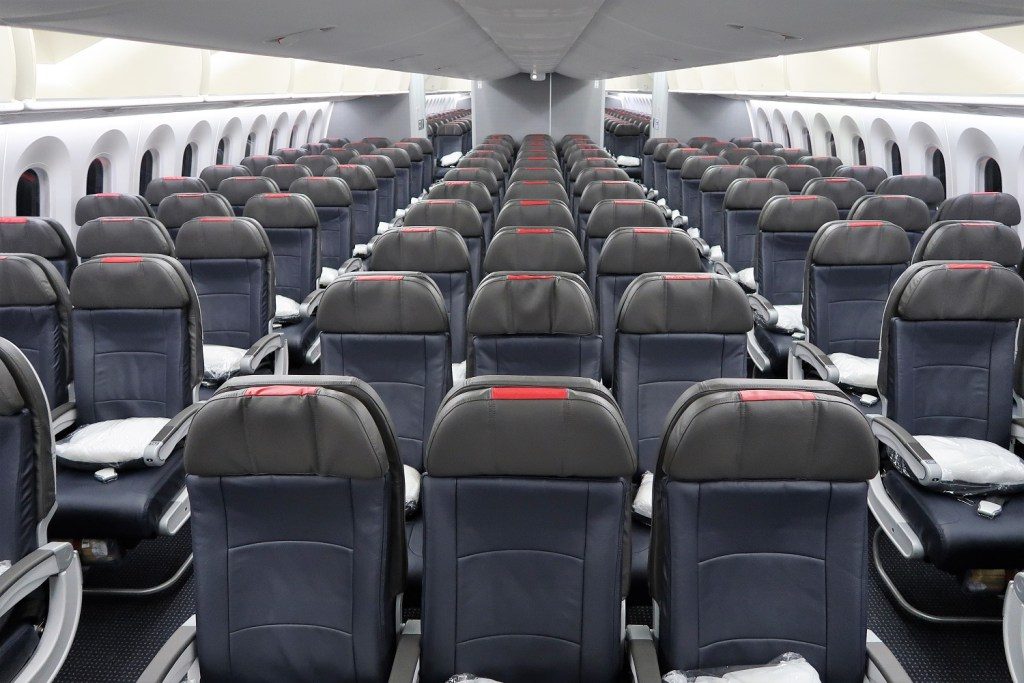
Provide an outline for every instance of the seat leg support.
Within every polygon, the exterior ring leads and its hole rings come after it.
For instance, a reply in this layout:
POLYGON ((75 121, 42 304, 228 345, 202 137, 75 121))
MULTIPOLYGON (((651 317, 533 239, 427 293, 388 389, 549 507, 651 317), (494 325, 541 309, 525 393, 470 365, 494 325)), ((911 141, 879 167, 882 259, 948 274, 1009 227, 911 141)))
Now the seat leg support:
POLYGON ((169 578, 162 582, 153 586, 140 588, 85 588, 82 593, 92 596, 114 596, 138 598, 144 598, 159 594, 173 587, 187 574, 193 563, 193 554, 189 553, 188 557, 169 578))

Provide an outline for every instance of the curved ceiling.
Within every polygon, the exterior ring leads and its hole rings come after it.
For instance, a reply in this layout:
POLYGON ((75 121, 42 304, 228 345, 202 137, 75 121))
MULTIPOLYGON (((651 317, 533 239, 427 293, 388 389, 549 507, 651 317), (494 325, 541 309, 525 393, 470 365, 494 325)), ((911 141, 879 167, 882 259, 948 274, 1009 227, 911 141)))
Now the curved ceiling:
POLYGON ((0 0, 0 23, 21 26, 250 53, 301 58, 413 72, 493 80, 534 69, 580 78, 603 78, 660 71, 1024 22, 1024 4, 1019 0, 693 0, 290 0, 51 0, 0 0))

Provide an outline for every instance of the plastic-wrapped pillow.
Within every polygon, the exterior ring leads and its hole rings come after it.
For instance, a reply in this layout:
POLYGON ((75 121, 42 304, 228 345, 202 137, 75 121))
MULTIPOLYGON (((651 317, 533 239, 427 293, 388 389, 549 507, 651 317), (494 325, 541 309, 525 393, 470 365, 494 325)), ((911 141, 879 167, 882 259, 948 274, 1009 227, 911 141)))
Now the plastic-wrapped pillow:
POLYGON ((840 383, 859 388, 875 390, 877 386, 878 364, 878 358, 866 358, 844 353, 835 353, 828 356, 839 371, 840 377, 840 383))
POLYGON ((634 500, 633 507, 633 511, 638 515, 648 520, 652 519, 653 509, 653 490, 654 476, 652 472, 646 471, 643 475, 634 500))
POLYGON ((466 377, 466 360, 461 362, 452 364, 452 371, 453 385, 458 385, 465 381, 466 377))
POLYGON ((464 155, 460 152, 452 152, 452 153, 442 156, 440 160, 440 166, 445 167, 450 167, 455 165, 464 155))
POLYGON ((501 682, 486 678, 480 678, 471 674, 458 674, 448 679, 446 683, 499 683, 501 682))
POLYGON ((757 290, 757 283, 754 274, 754 268, 746 268, 741 270, 737 274, 737 281, 748 290, 755 291, 757 290))
POLYGON ((141 464, 145 448, 168 422, 169 418, 128 418, 94 423, 77 428, 70 436, 56 444, 56 457, 70 466, 80 469, 101 469, 109 467, 119 469, 141 464))
POLYGON ((941 468, 941 480, 931 487, 955 491, 961 490, 959 485, 966 484, 969 491, 976 493, 1024 490, 1024 462, 1012 452, 1001 446, 987 441, 961 437, 931 436, 926 435, 913 437, 941 468))
POLYGON ((318 280, 318 286, 325 288, 328 286, 338 277, 339 273, 337 269, 326 267, 322 267, 321 273, 318 280))
POLYGON ((403 465, 405 485, 405 511, 406 515, 413 513, 418 509, 419 503, 421 484, 421 473, 414 468, 407 465, 403 465))
POLYGON ((220 384, 239 371, 241 358, 245 355, 246 350, 228 346, 203 344, 204 373, 203 384, 220 384))
POLYGON ((662 679, 664 683, 822 683, 818 673, 803 657, 795 653, 786 653, 764 666, 750 667, 728 667, 716 669, 688 671, 674 671, 667 674, 662 679))
POLYGON ((616 158, 616 162, 618 166, 623 167, 637 167, 641 165, 641 160, 637 157, 625 155, 621 155, 616 158))
POLYGON ((804 326, 802 318, 802 306, 794 304, 792 305, 782 305, 774 307, 778 315, 777 329, 790 333, 804 331, 804 326))
POLYGON ((300 319, 302 315, 299 303, 287 297, 280 295, 276 295, 275 299, 276 303, 275 322, 292 322, 300 319))

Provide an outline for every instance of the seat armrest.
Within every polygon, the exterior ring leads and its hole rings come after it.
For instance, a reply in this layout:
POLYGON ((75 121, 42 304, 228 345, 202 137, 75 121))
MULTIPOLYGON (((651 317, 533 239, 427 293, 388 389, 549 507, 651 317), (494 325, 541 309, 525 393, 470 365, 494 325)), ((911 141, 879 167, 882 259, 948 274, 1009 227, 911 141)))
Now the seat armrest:
POLYGON ((316 289, 307 296, 300 305, 300 312, 303 317, 308 318, 314 316, 326 289, 316 289))
POLYGON ((867 669, 865 677, 866 683, 912 683, 912 680, 887 646, 877 638, 873 632, 868 631, 867 642, 867 669))
POLYGON ((186 436, 195 415, 201 407, 203 403, 193 403, 178 413, 161 429, 150 443, 144 448, 143 459, 147 466, 161 466, 186 436))
POLYGON ((692 240, 698 250, 699 254, 702 256, 707 257, 710 252, 711 247, 703 238, 699 237, 690 236, 691 242, 692 240))
POLYGON ((754 315, 755 319, 760 321, 764 325, 769 328, 774 328, 778 323, 778 312, 772 304, 762 295, 755 293, 751 293, 747 295, 748 299, 748 303, 754 315))
POLYGON ((77 411, 75 401, 70 401, 60 405, 51 410, 51 425, 52 433, 56 436, 60 434, 74 426, 77 420, 77 411))
POLYGON ((346 260, 339 269, 339 273, 348 273, 361 271, 365 269, 365 259, 359 256, 354 256, 346 260))
POLYGON ((288 375, 288 352, 287 341, 282 333, 269 333, 261 338, 246 351, 239 363, 239 375, 253 375, 266 357, 275 354, 274 375, 288 375))
POLYGON ((67 570, 78 559, 73 547, 69 542, 52 542, 44 545, 22 558, 0 576, 0 615, 5 614, 25 597, 32 592, 45 581, 67 570))
POLYGON ((915 438, 902 427, 890 418, 883 416, 872 416, 871 421, 872 432, 879 442, 891 449, 892 453, 903 462, 914 476, 925 486, 941 480, 941 471, 938 464, 933 460, 915 438))
POLYGON ((1003 634, 1004 650, 1009 670, 1012 680, 1019 681, 1024 680, 1024 571, 1017 574, 1009 584, 1004 598, 1003 621, 1003 634))
POLYGON ((404 626, 400 634, 392 669, 387 683, 414 683, 418 681, 421 631, 421 622, 417 620, 409 620, 404 626))
POLYGON ((1019 418, 1014 418, 1011 424, 1011 434, 1012 438, 1023 443, 1024 443, 1024 418, 1018 417, 1019 418))
POLYGON ((652 633, 648 626, 630 625, 627 629, 627 640, 629 663, 632 683, 660 683, 661 679, 660 667, 652 633))
POLYGON ((137 683, 181 683, 195 664, 197 660, 196 639, 196 617, 193 615, 180 626, 164 644, 139 678, 137 683))
POLYGON ((838 384, 840 377, 839 370, 827 355, 812 343, 802 340, 795 340, 790 347, 788 367, 788 379, 793 380, 803 380, 805 376, 805 365, 810 367, 822 380, 838 384))
POLYGON ((716 274, 728 277, 734 281, 738 281, 737 271, 727 262, 718 260, 712 260, 712 272, 716 274))

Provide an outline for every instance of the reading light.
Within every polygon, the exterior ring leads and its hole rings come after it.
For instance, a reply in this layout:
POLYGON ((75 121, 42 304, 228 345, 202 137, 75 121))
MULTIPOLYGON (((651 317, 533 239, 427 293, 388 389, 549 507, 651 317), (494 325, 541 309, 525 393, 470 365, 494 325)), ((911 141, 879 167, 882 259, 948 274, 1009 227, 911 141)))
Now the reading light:
POLYGON ((535 66, 530 73, 530 77, 532 81, 541 81, 545 80, 546 75, 544 72, 540 72, 535 66))

